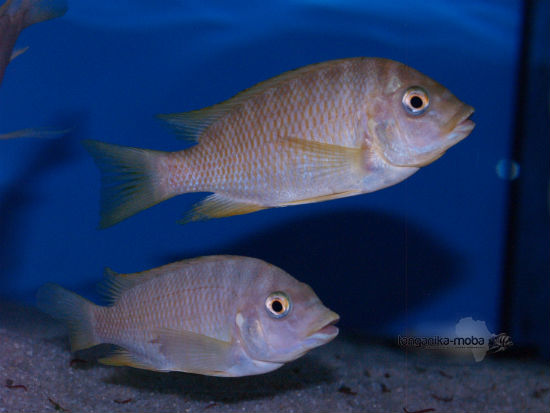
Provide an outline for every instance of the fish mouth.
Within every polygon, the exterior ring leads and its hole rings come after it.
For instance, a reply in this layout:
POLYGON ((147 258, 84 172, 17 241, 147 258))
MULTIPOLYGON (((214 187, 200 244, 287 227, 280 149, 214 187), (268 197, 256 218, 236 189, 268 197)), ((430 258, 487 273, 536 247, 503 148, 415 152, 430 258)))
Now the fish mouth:
POLYGON ((312 342, 320 342, 316 345, 320 345, 330 341, 338 335, 339 329, 335 325, 340 319, 339 315, 331 311, 330 311, 327 317, 324 318, 322 322, 316 324, 310 331, 307 335, 305 340, 312 342))
POLYGON ((296 344, 296 346, 283 354, 269 357, 269 360, 264 361, 284 363, 294 360, 302 356, 314 348, 318 347, 327 343, 334 339, 339 334, 339 329, 334 324, 338 322, 340 318, 339 315, 327 309, 326 315, 319 319, 321 320, 314 323, 307 335, 296 344))
POLYGON ((474 128, 475 124, 470 118, 474 112, 474 108, 466 104, 463 109, 453 116, 449 123, 451 126, 450 131, 447 137, 447 141, 449 146, 451 146, 468 136, 474 128))

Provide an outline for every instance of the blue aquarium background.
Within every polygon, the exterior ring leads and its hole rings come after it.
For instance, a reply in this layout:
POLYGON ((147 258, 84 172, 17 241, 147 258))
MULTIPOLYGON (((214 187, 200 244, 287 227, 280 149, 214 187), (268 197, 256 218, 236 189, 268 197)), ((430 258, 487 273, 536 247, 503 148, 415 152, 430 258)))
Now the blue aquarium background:
MULTIPOLYGON (((96 299, 95 286, 107 266, 119 272, 136 272, 197 255, 232 254, 253 256, 271 262, 310 285, 327 305, 341 315, 341 326, 392 339, 403 332, 428 335, 451 333, 463 316, 485 321, 493 334, 508 328, 514 342, 548 355, 548 95, 526 119, 531 134, 522 136, 541 163, 526 166, 530 159, 517 159, 518 149, 518 112, 525 109, 528 85, 521 77, 525 8, 521 1, 424 1, 421 5, 408 1, 309 0, 269 2, 230 1, 101 2, 84 0, 70 2, 66 16, 33 26, 22 32, 16 47, 30 46, 29 50, 10 64, 0 89, 0 133, 36 126, 71 130, 64 138, 0 140, 0 297, 33 304, 37 287, 51 281, 96 299), (477 126, 467 139, 402 183, 374 193, 322 203, 267 210, 252 214, 181 225, 176 223, 204 194, 188 194, 166 201, 106 230, 98 230, 100 182, 98 169, 80 142, 85 139, 160 150, 179 150, 189 146, 153 115, 198 109, 226 99, 260 81, 301 66, 326 60, 356 56, 379 56, 401 61, 436 79, 476 110, 473 118, 477 126), (509 229, 518 202, 529 206, 525 213, 538 232, 509 229), (509 261, 521 243, 529 252, 522 259, 534 265, 524 274, 522 261, 509 261), (535 183, 525 188, 523 178, 535 183)), ((529 62, 542 70, 548 69, 548 39, 545 44, 533 43, 529 62)), ((535 2, 538 12, 548 14, 547 3, 535 2)), ((544 85, 529 86, 535 93, 544 85)), ((533 24, 531 35, 541 28, 533 24)))

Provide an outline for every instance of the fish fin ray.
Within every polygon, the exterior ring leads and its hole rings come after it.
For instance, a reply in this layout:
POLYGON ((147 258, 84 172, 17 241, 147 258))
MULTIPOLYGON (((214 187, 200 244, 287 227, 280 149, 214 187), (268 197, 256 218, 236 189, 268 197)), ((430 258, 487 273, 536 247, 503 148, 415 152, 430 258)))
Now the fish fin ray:
POLYGON ((179 261, 168 264, 152 269, 140 272, 121 274, 107 267, 104 270, 104 279, 97 284, 97 290, 111 305, 115 303, 123 293, 136 286, 160 276, 164 276, 171 273, 181 271, 183 267, 193 265, 198 263, 213 262, 217 262, 226 260, 228 256, 206 256, 202 257, 197 257, 179 261))
POLYGON ((199 373, 209 372, 211 374, 218 371, 221 372, 230 367, 230 361, 231 343, 197 333, 193 332, 168 329, 164 328, 157 331, 158 336, 155 341, 159 343, 160 347, 160 351, 172 366, 171 370, 199 373))
POLYGON ((97 290, 112 306, 119 299, 122 294, 137 285, 148 281, 160 275, 166 274, 166 271, 171 264, 158 268, 141 272, 124 274, 118 273, 109 268, 104 268, 104 279, 97 284, 97 290))
POLYGON ((306 173, 310 175, 311 179, 319 178, 336 177, 349 174, 354 172, 358 177, 361 170, 361 161, 363 154, 363 149, 356 147, 349 147, 319 142, 293 137, 283 137, 276 142, 281 146, 279 150, 291 152, 289 158, 294 159, 296 164, 292 166, 302 173, 306 173), (303 156, 295 156, 296 152, 303 156))
POLYGON ((164 156, 165 152, 141 149, 110 144, 92 140, 83 140, 83 144, 93 157, 101 173, 100 228, 107 228, 141 211, 151 207, 175 195, 162 189, 160 181, 160 174, 155 165, 157 157, 164 156))
POLYGON ((137 284, 135 278, 126 277, 122 276, 118 273, 107 267, 104 270, 104 279, 97 284, 97 290, 111 306, 113 305, 125 291, 129 290, 137 284))
POLYGON ((194 205, 190 212, 179 222, 183 224, 190 222, 215 218, 227 217, 235 215, 239 215, 254 212, 268 208, 268 207, 256 204, 244 202, 235 201, 219 194, 214 194, 207 197, 198 203, 194 205))
POLYGON ((232 97, 224 101, 214 105, 197 110, 181 113, 163 114, 156 116, 165 121, 172 126, 181 138, 193 141, 198 142, 203 132, 210 126, 236 107, 242 104, 247 100, 256 96, 260 95, 270 89, 274 89, 291 80, 311 72, 317 72, 325 66, 329 68, 340 61, 336 60, 335 61, 323 62, 292 70, 283 73, 277 76, 258 83, 257 84, 238 93, 232 97))
POLYGON ((300 77, 301 76, 313 72, 319 73, 323 71, 323 68, 330 68, 339 63, 348 60, 346 59, 337 59, 313 64, 286 71, 276 76, 260 82, 240 92, 231 98, 220 104, 229 104, 234 105, 239 104, 253 96, 261 94, 270 89, 276 88, 287 82, 300 77))
POLYGON ((180 139, 198 142, 200 137, 204 131, 206 129, 220 118, 231 109, 230 107, 221 105, 215 105, 204 109, 180 113, 166 114, 160 114, 156 116, 171 126, 180 139))
POLYGON ((105 357, 98 359, 99 362, 106 365, 117 366, 125 366, 155 371, 164 371, 153 365, 137 355, 125 349, 117 349, 112 353, 105 357))
POLYGON ((71 346, 72 352, 91 347, 101 343, 97 338, 93 326, 93 309, 96 305, 73 292, 67 290, 58 285, 49 283, 39 288, 36 298, 38 308, 56 319, 65 323, 69 330, 71 346))
POLYGON ((29 48, 29 46, 27 46, 22 48, 14 50, 11 55, 10 58, 10 62, 12 61, 19 56, 26 52, 29 48))
POLYGON ((105 267, 104 270, 104 276, 109 277, 115 277, 120 275, 121 274, 117 272, 108 267, 105 267))

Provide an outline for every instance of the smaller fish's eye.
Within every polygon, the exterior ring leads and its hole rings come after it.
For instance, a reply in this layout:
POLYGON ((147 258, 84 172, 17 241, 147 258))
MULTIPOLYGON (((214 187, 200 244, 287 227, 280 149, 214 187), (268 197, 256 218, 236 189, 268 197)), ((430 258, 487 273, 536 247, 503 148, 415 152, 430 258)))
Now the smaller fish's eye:
POLYGON ((429 97, 427 92, 422 88, 418 86, 414 86, 406 90, 403 96, 402 101, 403 106, 407 113, 416 116, 420 115, 426 112, 429 106, 429 97))
POLYGON ((278 291, 272 293, 266 298, 265 305, 267 311, 270 316, 274 318, 281 318, 286 316, 290 312, 291 308, 291 302, 289 297, 283 292, 278 291))

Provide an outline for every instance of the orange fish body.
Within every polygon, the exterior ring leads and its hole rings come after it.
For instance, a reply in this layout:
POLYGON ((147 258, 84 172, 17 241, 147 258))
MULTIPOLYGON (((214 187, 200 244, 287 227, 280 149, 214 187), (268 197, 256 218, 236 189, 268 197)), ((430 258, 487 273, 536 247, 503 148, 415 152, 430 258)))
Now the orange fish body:
POLYGON ((225 102, 197 111, 161 116, 186 138, 195 140, 197 144, 186 150, 171 153, 130 148, 90 141, 84 142, 104 174, 104 186, 102 190, 102 228, 112 225, 139 211, 176 195, 189 192, 214 192, 194 208, 186 220, 192 220, 241 214, 268 208, 322 201, 374 191, 398 183, 441 156, 445 150, 467 136, 473 128, 473 122, 467 119, 474 112, 471 107, 461 102, 442 86, 413 69, 394 61, 376 58, 351 58, 315 64, 282 74, 244 91, 225 102), (116 178, 109 183, 107 176, 116 178))

